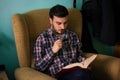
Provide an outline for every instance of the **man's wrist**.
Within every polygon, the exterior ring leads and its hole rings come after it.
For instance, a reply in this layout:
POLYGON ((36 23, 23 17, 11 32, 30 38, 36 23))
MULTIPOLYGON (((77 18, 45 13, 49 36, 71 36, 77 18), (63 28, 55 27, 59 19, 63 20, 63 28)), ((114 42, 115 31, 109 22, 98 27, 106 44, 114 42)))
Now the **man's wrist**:
POLYGON ((52 46, 52 52, 55 53, 56 53, 54 49, 53 48, 52 46))

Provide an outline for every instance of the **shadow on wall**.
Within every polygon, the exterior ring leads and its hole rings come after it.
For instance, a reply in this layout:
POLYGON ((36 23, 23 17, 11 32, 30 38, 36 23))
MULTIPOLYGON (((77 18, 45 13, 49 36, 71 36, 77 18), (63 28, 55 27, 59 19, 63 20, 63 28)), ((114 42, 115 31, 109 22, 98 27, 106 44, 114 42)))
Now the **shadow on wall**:
POLYGON ((14 71, 17 66, 18 68, 18 62, 16 52, 15 44, 13 39, 12 39, 8 36, 3 33, 0 33, 0 65, 3 65, 1 64, 5 65, 6 72, 10 80, 14 80, 14 71))

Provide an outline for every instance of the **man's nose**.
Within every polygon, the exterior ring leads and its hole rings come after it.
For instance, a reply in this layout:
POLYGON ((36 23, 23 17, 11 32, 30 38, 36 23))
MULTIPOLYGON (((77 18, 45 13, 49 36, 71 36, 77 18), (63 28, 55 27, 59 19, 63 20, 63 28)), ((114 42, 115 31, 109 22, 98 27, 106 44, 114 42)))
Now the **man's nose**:
POLYGON ((61 26, 61 29, 65 29, 65 25, 63 23, 61 26))

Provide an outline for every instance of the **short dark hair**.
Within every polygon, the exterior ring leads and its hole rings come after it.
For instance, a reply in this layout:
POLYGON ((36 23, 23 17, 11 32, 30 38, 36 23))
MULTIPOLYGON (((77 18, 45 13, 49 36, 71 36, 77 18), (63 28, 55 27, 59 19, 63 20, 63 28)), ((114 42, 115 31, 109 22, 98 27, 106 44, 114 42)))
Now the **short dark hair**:
POLYGON ((62 17, 64 17, 68 15, 69 14, 67 8, 63 6, 58 4, 58 5, 53 6, 50 10, 49 13, 49 17, 53 19, 53 16, 62 17))

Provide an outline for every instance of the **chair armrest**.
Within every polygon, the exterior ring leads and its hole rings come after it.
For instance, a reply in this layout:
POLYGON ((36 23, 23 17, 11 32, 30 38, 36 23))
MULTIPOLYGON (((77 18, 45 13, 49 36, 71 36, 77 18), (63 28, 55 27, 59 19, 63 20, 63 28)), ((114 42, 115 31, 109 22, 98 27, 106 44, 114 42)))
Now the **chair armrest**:
POLYGON ((17 68, 15 71, 15 79, 18 80, 56 80, 56 79, 45 74, 37 71, 31 68, 25 67, 21 68, 17 68))
MULTIPOLYGON (((120 80, 120 75, 119 77, 120 73, 120 59, 115 57, 105 55, 101 54, 98 54, 97 58, 92 62, 90 66, 91 68, 91 72, 92 72, 94 77, 98 80, 120 80)), ((94 54, 92 54, 92 53, 88 53, 83 56, 88 57, 94 54)))

